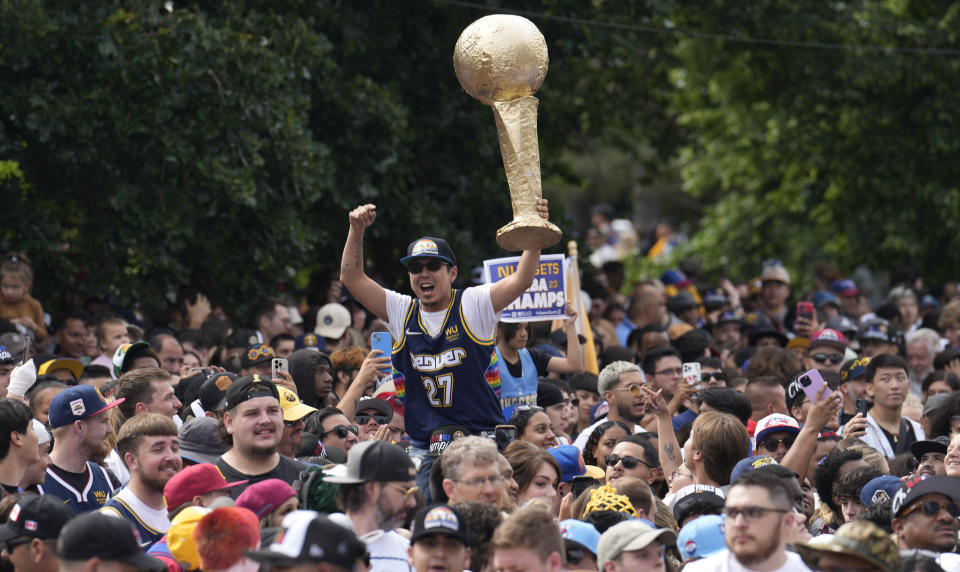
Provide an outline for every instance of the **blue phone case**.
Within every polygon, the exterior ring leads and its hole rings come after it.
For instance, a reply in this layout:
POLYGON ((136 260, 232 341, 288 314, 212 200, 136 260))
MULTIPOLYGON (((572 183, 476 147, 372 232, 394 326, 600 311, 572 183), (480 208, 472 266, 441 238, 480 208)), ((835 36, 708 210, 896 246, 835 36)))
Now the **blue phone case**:
MULTIPOLYGON (((380 357, 392 357, 392 335, 388 332, 375 332, 371 334, 371 349, 379 350, 383 353, 380 357)), ((378 370, 382 373, 388 374, 392 372, 392 365, 388 368, 378 370)))

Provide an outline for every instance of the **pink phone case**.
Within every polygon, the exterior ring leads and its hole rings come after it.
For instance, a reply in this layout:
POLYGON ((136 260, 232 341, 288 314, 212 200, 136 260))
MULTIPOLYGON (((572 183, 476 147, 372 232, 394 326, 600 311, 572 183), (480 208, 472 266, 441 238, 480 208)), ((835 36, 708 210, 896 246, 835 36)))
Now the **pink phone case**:
MULTIPOLYGON (((816 369, 812 369, 798 376, 798 383, 812 404, 817 401, 816 396, 821 387, 827 383, 816 369)), ((822 398, 824 400, 833 393, 828 387, 824 392, 822 398)))

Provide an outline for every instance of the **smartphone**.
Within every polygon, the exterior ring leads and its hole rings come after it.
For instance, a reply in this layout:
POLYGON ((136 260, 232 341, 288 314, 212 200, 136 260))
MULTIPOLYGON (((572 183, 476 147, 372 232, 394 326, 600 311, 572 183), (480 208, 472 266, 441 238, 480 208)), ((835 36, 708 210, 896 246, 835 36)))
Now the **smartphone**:
POLYGON ((865 416, 868 410, 867 405, 867 399, 856 399, 856 409, 855 414, 860 413, 865 416))
POLYGON ((287 358, 280 358, 276 357, 271 359, 272 373, 272 379, 279 379, 280 377, 278 374, 279 370, 288 373, 289 373, 289 364, 287 358))
MULTIPOLYGON (((827 383, 816 369, 812 369, 799 376, 798 381, 802 389, 812 403, 816 402, 816 396, 821 387, 827 383)), ((823 394, 824 400, 833 393, 828 387, 823 394)))
POLYGON ((682 375, 686 383, 693 385, 700 383, 701 379, 701 364, 696 362, 688 362, 682 364, 682 375))
POLYGON ((572 479, 571 491, 574 499, 577 499, 583 492, 588 490, 598 482, 594 478, 587 476, 579 476, 572 479))
MULTIPOLYGON (((373 332, 371 335, 371 349, 380 350, 382 353, 380 357, 386 357, 390 358, 392 355, 392 337, 390 332, 373 332)), ((388 374, 392 372, 392 363, 386 367, 379 370, 381 373, 388 374)))
POLYGON ((812 302, 808 301, 801 301, 797 303, 796 310, 796 314, 798 318, 803 318, 812 321, 814 318, 814 306, 812 302))
POLYGON ((515 425, 497 425, 495 428, 495 442, 498 450, 501 454, 506 449, 508 445, 516 439, 517 429, 515 425))

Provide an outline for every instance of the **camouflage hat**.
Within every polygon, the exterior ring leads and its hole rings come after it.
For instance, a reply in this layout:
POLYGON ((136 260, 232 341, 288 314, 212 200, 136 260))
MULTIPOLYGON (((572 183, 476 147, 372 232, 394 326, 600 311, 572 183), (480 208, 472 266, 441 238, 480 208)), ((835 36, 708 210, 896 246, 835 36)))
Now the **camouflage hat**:
POLYGON ((901 559, 897 546, 890 536, 877 526, 869 521, 854 521, 842 525, 831 538, 818 541, 818 537, 806 543, 796 543, 796 550, 810 567, 817 568, 821 556, 826 553, 843 554, 856 557, 886 572, 900 571, 901 559))

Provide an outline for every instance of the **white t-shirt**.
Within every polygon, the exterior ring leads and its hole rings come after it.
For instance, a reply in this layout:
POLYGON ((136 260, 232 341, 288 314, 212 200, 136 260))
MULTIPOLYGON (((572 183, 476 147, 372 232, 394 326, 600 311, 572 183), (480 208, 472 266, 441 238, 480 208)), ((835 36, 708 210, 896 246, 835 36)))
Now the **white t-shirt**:
POLYGON ((411 572, 412 569, 409 564, 408 555, 409 541, 395 531, 374 531, 359 538, 365 542, 370 556, 371 572, 411 572))
MULTIPOLYGON (((749 572, 753 570, 740 564, 729 550, 725 550, 709 557, 692 562, 683 568, 683 572, 749 572)), ((787 560, 781 567, 769 572, 812 572, 797 553, 786 551, 787 560)))
POLYGON ((115 448, 110 451, 110 452, 105 459, 104 465, 115 475, 120 482, 122 486, 126 486, 130 480, 130 474, 128 469, 115 448))
MULTIPOLYGON (((590 436, 596 428, 596 427, 610 419, 604 418, 597 421, 593 424, 582 431, 577 437, 573 444, 582 451, 583 451, 588 441, 590 436)), ((645 433, 648 431, 641 426, 635 424, 633 434, 641 433, 645 433)))
MULTIPOLYGON (((472 332, 480 339, 492 339, 499 319, 499 314, 494 311, 490 293, 491 284, 485 284, 463 290, 460 304, 463 315, 472 332)), ((413 297, 390 290, 386 290, 386 302, 388 322, 388 328, 395 341, 400 338, 404 324, 404 318, 410 306, 414 301, 413 297)), ((439 334, 446 313, 446 309, 434 312, 424 312, 421 307, 421 316, 428 332, 433 336, 439 334)))
MULTIPOLYGON (((115 494, 113 498, 123 501, 138 517, 142 521, 150 527, 161 532, 167 532, 170 526, 170 521, 168 517, 168 513, 166 509, 157 510, 150 507, 144 503, 130 491, 129 487, 125 487, 119 493, 115 494)), ((110 516, 123 518, 123 515, 111 507, 102 507, 99 511, 110 516)))

